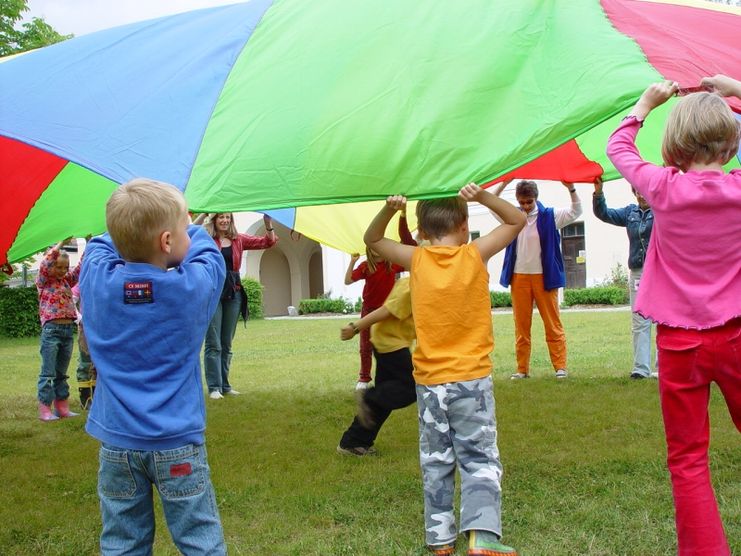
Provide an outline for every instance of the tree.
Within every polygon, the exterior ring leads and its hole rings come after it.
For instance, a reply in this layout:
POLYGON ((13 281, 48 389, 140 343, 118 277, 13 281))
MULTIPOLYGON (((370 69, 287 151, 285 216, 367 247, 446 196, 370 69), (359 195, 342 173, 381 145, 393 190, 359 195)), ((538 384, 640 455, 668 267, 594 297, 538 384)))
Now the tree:
POLYGON ((27 0, 0 0, 0 57, 42 47, 62 41, 72 37, 74 35, 61 35, 41 18, 35 17, 29 22, 25 22, 18 29, 17 24, 22 20, 24 12, 28 11, 27 0))

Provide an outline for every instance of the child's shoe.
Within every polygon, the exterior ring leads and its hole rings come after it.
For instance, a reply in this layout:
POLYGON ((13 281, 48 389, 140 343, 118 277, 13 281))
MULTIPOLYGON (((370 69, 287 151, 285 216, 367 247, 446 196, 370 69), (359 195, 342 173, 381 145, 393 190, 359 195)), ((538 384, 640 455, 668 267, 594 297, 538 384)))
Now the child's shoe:
POLYGON ((39 419, 43 421, 49 421, 58 420, 58 417, 52 413, 51 407, 40 402, 39 403, 39 419))
POLYGON ((455 543, 450 543, 442 545, 427 545, 427 548, 430 553, 436 556, 453 556, 455 553, 455 543))
POLYGON ((358 381, 355 388, 356 391, 363 391, 368 389, 370 385, 370 381, 358 381))
POLYGON ((516 550, 499 542, 499 538, 495 533, 488 531, 474 530, 469 532, 469 545, 467 553, 468 556, 517 556, 516 550))
POLYGON ((80 403, 83 410, 89 410, 92 403, 92 387, 78 387, 80 403))
POLYGON ((345 447, 338 445, 336 449, 337 453, 344 455, 357 456, 355 457, 374 456, 378 454, 376 450, 373 446, 367 447, 358 446, 356 447, 345 447))
POLYGON ((70 411, 69 406, 68 400, 54 400, 54 412, 58 418, 66 418, 78 416, 79 414, 70 411))

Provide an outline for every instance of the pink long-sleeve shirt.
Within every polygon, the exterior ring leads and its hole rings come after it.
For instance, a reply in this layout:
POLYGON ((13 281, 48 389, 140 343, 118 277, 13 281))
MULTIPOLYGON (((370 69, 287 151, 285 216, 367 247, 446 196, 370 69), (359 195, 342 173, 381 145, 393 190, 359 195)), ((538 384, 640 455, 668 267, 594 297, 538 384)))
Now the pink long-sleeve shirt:
POLYGON ((634 142, 642 123, 632 116, 624 120, 608 140, 607 155, 618 171, 648 202, 654 214, 654 225, 636 300, 636 312, 667 326, 697 329, 705 329, 722 325, 732 319, 741 316, 741 170, 733 170, 728 174, 719 171, 683 172, 673 167, 661 167, 642 160, 634 142))

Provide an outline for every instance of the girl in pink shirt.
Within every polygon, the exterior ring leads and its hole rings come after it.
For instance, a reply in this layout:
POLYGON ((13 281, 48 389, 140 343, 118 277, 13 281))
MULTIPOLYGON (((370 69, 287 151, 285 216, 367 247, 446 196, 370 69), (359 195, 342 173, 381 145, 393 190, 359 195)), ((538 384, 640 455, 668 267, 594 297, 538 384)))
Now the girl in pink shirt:
MULTIPOLYGON (((667 445, 667 460, 672 482, 679 556, 731 556, 718 509, 708 469, 709 424, 708 409, 711 382, 717 382, 736 426, 741 431, 741 219, 741 170, 724 173, 723 166, 738 152, 741 126, 726 102, 714 92, 700 92, 679 100, 668 118, 662 148, 663 168, 642 160, 634 141, 645 117, 679 91, 678 85, 672 81, 651 85, 608 141, 607 154, 617 169, 650 204, 655 219, 635 310, 658 323, 657 336, 660 369, 659 386, 667 445)), ((721 95, 741 97, 741 82, 720 75, 702 80, 703 87, 721 95)))
POLYGON ((77 283, 80 272, 80 263, 70 272, 69 267, 69 258, 66 252, 60 249, 66 242, 60 242, 46 252, 41 262, 36 280, 39 303, 39 314, 42 328, 41 332, 40 349, 42 363, 38 381, 39 418, 43 421, 51 421, 60 418, 76 416, 68 407, 69 389, 67 372, 73 349, 73 338, 77 313, 73 302, 71 288, 77 283))

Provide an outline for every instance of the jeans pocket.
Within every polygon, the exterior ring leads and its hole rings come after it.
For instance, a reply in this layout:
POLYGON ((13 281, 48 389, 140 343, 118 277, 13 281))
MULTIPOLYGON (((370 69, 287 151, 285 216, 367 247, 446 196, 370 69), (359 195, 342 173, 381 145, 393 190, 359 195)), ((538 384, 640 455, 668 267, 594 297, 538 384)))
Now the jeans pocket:
POLYGON ((208 467, 205 452, 202 447, 192 445, 172 450, 155 452, 155 462, 157 477, 157 487, 163 499, 172 500, 203 494, 208 484, 208 467))
POLYGON ((695 374, 698 356, 703 343, 700 335, 697 331, 680 329, 670 329, 662 328, 657 335, 657 344, 659 359, 658 365, 661 370, 661 380, 665 379, 684 382, 693 382, 693 378, 699 378, 695 374))
POLYGON ((136 483, 129 463, 128 452, 124 450, 117 450, 108 448, 101 446, 99 454, 99 466, 98 487, 101 495, 110 498, 132 498, 136 492, 136 483))

